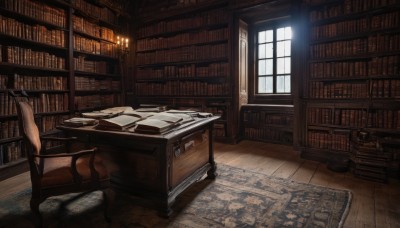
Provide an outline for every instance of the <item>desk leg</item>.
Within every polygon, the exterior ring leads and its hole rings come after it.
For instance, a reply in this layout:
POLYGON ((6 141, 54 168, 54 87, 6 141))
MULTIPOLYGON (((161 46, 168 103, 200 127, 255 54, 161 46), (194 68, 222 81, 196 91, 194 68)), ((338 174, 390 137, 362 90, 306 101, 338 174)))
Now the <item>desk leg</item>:
POLYGON ((173 211, 171 208, 171 204, 172 206, 174 202, 168 203, 168 200, 165 201, 167 202, 162 202, 161 208, 160 206, 158 210, 158 215, 161 217, 165 218, 169 218, 172 215, 173 211))
POLYGON ((214 158, 214 154, 213 141, 214 141, 213 132, 214 125, 212 122, 209 126, 209 162, 211 166, 211 167, 207 172, 207 178, 210 179, 215 179, 217 176, 218 175, 216 171, 217 171, 217 165, 215 162, 214 158))

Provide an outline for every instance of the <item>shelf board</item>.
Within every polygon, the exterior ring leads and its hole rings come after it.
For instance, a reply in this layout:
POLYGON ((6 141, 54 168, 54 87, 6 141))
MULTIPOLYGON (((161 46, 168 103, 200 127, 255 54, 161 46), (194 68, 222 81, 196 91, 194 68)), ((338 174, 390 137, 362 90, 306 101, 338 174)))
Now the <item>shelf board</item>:
POLYGON ((197 31, 202 30, 212 30, 227 27, 229 26, 229 23, 227 22, 223 23, 218 23, 210 25, 201 26, 197 27, 192 27, 179 30, 169 31, 162 32, 156 33, 149 35, 145 35, 138 38, 138 41, 143 40, 152 39, 150 38, 169 37, 174 36, 174 35, 182 33, 188 33, 197 31))
POLYGON ((169 99, 199 99, 203 98, 212 99, 231 99, 231 97, 219 96, 186 96, 180 95, 172 96, 174 95, 169 96, 157 95, 136 95, 137 98, 152 98, 169 99))
POLYGON ((400 33, 400 29, 396 27, 392 27, 394 28, 390 28, 381 30, 372 30, 361 32, 360 32, 353 34, 337 34, 337 35, 333 37, 319 38, 316 39, 310 38, 310 44, 313 45, 313 44, 328 43, 338 41, 349 40, 361 38, 367 38, 374 35, 381 34, 393 34, 400 33))
POLYGON ((111 41, 104 39, 103 38, 94 36, 86 33, 82 31, 77 30, 73 30, 74 33, 78 35, 83 36, 90 39, 96 40, 102 42, 104 42, 116 45, 116 42, 111 41))
POLYGON ((178 81, 195 81, 214 82, 225 82, 228 76, 218 76, 204 77, 200 76, 198 77, 171 77, 169 78, 167 77, 155 79, 137 79, 136 82, 138 83, 155 82, 159 82, 178 81))
POLYGON ((398 75, 374 75, 372 76, 366 75, 362 76, 345 76, 329 77, 310 78, 309 81, 328 81, 326 82, 333 81, 346 81, 365 80, 372 80, 391 79, 399 79, 398 75))
POLYGON ((4 144, 16 141, 19 141, 23 139, 23 137, 21 136, 17 137, 15 137, 2 139, 0 140, 0 144, 4 144))
POLYGON ((226 57, 222 57, 224 58, 211 58, 196 60, 173 62, 163 62, 159 63, 141 64, 137 65, 138 68, 155 67, 160 67, 172 65, 179 66, 179 65, 198 64, 203 64, 219 62, 228 62, 230 58, 226 57))
POLYGON ((191 44, 179 45, 167 47, 150 49, 146 50, 138 51, 135 52, 137 53, 148 53, 160 51, 166 50, 177 49, 186 47, 197 46, 201 46, 217 44, 228 43, 228 39, 221 39, 223 40, 218 40, 212 41, 195 43, 191 44))
MULTIPOLYGON (((348 14, 344 14, 334 17, 318 20, 310 23, 314 26, 344 21, 352 20, 360 18, 368 17, 373 16, 379 14, 392 12, 396 11, 400 9, 400 4, 396 3, 398 4, 394 4, 377 8, 373 9, 370 9, 366 11, 357 12, 353 12, 348 14)), ((323 5, 325 4, 319 4, 319 6, 323 5)))
POLYGON ((100 94, 105 93, 121 93, 121 90, 75 90, 75 93, 78 94, 86 93, 95 94, 102 93, 100 94))
POLYGON ((2 165, 0 165, 0 171, 4 169, 5 169, 18 165, 22 163, 27 162, 27 158, 24 157, 19 159, 18 160, 6 163, 2 165))
POLYGON ((33 24, 39 24, 45 26, 49 28, 62 30, 67 31, 67 29, 63 27, 53 24, 49 22, 40 20, 32 17, 21 14, 17 12, 11 11, 7 9, 0 7, 0 14, 7 17, 13 18, 19 21, 23 21, 24 23, 33 24))
POLYGON ((66 52, 67 50, 67 48, 66 47, 58 46, 40 42, 35 41, 22 38, 15 36, 9 35, 4 33, 0 33, 0 38, 3 39, 8 40, 12 40, 12 42, 18 41, 25 44, 30 45, 32 45, 28 47, 31 48, 33 44, 34 45, 36 49, 37 46, 48 49, 52 49, 56 51, 61 51, 66 52))
POLYGON ((83 51, 79 51, 74 49, 74 53, 81 55, 85 55, 95 58, 101 59, 112 60, 117 61, 118 59, 118 57, 115 57, 107 55, 92 53, 83 51))
POLYGON ((70 71, 64 69, 48 68, 33 66, 25 65, 15 64, 4 62, 0 62, 0 68, 16 69, 34 71, 40 71, 51 72, 62 73, 66 73, 70 71))
POLYGON ((100 73, 88 72, 76 70, 73 72, 78 75, 86 76, 97 77, 107 77, 116 78, 120 78, 120 75, 114 74, 104 74, 100 73))
POLYGON ((260 123, 256 124, 252 123, 245 123, 248 121, 244 121, 243 126, 244 128, 248 128, 265 129, 272 129, 287 132, 293 132, 293 126, 286 125, 272 124, 260 123))

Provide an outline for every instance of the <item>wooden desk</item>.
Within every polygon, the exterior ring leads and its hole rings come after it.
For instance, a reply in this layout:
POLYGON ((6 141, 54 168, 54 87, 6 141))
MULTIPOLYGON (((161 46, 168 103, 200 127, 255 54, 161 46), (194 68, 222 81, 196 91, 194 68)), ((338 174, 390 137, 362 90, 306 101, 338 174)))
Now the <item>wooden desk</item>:
POLYGON ((99 147, 99 152, 106 152, 107 156, 116 164, 117 170, 111 174, 111 180, 115 188, 129 193, 137 199, 139 203, 157 208, 163 216, 168 216, 172 213, 171 206, 178 195, 199 179, 206 173, 208 178, 216 178, 216 164, 214 160, 213 147, 213 123, 220 117, 209 117, 185 124, 174 129, 166 134, 158 135, 142 134, 127 132, 97 130, 93 127, 86 127, 74 128, 63 126, 57 127, 66 132, 71 136, 75 136, 84 141, 99 147))

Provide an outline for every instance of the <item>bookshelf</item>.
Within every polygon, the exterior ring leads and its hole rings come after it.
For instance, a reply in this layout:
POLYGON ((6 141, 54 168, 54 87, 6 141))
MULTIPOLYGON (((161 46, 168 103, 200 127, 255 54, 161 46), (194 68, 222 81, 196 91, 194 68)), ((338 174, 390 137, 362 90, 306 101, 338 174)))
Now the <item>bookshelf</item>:
MULTIPOLYGON (((76 113, 86 109, 95 109, 122 104, 122 81, 119 58, 114 38, 116 31, 120 32, 119 17, 122 11, 114 9, 113 6, 121 2, 78 0, 65 1, 59 0, 48 1, 28 0, 5 0, 0 2, 0 124, 0 180, 27 169, 25 156, 23 152, 22 138, 19 132, 15 103, 8 94, 9 89, 16 91, 24 90, 29 94, 29 98, 35 113, 35 120, 39 128, 41 135, 55 135, 60 133, 55 127, 76 113)), ((47 144, 50 149, 59 146, 47 144)))
POLYGON ((230 124, 233 120, 232 103, 232 79, 230 66, 231 62, 231 17, 229 13, 227 1, 204 1, 197 4, 195 8, 191 7, 185 8, 178 13, 172 9, 163 13, 163 18, 158 17, 148 18, 136 31, 136 64, 134 84, 135 100, 136 105, 156 102, 174 108, 191 108, 223 116, 215 125, 216 139, 232 142, 236 136, 230 124))
MULTIPOLYGON (((400 89, 399 85, 400 37, 400 6, 398 1, 391 0, 387 1, 355 0, 311 1, 306 2, 308 11, 309 45, 307 79, 304 85, 304 98, 306 106, 304 113, 306 117, 306 132, 302 157, 328 161, 351 159, 352 141, 360 130, 376 131, 387 130, 398 131, 400 127, 400 102, 399 97, 400 89)), ((391 137, 390 134, 384 137, 391 137)))
POLYGON ((241 133, 244 139, 291 145, 293 145, 293 130, 294 110, 293 105, 263 105, 249 104, 247 105, 243 105, 241 109, 241 133))

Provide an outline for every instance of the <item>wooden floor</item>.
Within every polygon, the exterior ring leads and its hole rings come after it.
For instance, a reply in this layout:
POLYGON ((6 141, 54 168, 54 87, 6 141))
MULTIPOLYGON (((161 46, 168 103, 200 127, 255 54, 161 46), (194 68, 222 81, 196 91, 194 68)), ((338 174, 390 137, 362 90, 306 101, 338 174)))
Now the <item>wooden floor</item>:
MULTIPOLYGON (((215 159, 217 163, 238 167, 255 171, 276 177, 288 179, 295 181, 334 188, 351 190, 353 194, 350 210, 344 225, 345 228, 362 227, 400 227, 400 184, 399 180, 391 179, 388 184, 384 184, 367 181, 356 178, 350 173, 336 173, 328 170, 325 164, 307 160, 300 159, 298 154, 289 146, 250 141, 244 141, 235 145, 215 143, 215 159)), ((1 182, 0 183, 0 199, 6 197, 12 193, 17 192, 30 186, 29 174, 25 173, 1 182)))

